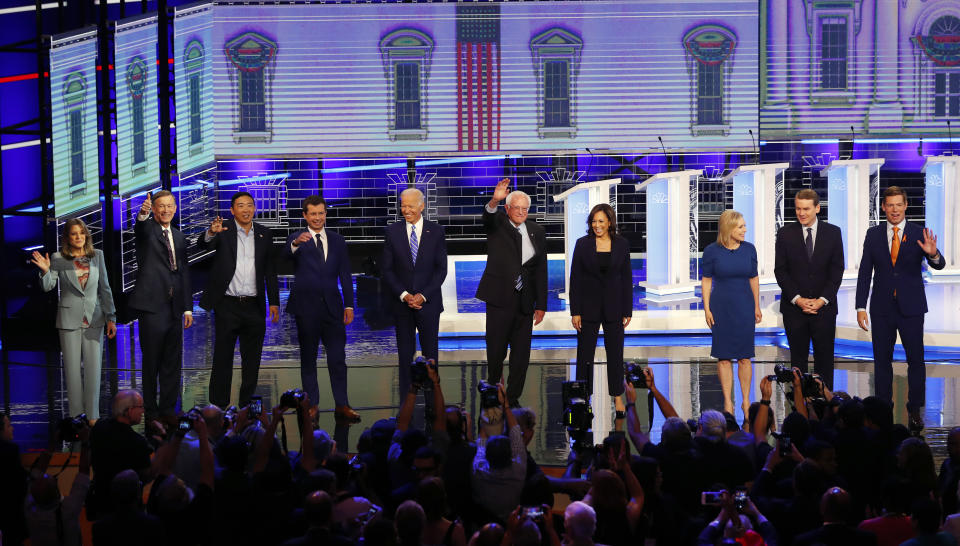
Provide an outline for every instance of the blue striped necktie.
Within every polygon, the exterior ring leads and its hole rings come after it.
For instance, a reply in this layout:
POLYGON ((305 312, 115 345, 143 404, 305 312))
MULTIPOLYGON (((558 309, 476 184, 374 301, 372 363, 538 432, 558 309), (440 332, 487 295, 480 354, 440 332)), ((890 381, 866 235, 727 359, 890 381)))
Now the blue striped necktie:
MULTIPOLYGON (((522 273, 516 278, 515 290, 519 292, 520 291, 521 291, 523 286, 522 273)), ((521 249, 522 247, 522 231, 521 231, 519 226, 517 226, 517 230, 519 234, 520 232, 521 238, 521 249)), ((521 250, 521 254, 522 256, 522 252, 521 250)))
POLYGON ((418 252, 418 240, 415 225, 411 225, 411 233, 409 241, 413 264, 415 265, 416 263, 418 252))

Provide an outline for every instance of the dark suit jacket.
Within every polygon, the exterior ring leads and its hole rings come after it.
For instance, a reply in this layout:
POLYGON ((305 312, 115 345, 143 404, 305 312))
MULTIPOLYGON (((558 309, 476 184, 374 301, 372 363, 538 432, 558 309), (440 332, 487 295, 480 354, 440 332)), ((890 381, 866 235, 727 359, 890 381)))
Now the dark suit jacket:
MULTIPOLYGON (((198 247, 207 250, 216 250, 207 286, 199 302, 200 306, 208 311, 214 309, 224 296, 235 274, 238 248, 236 222, 229 222, 226 231, 216 234, 209 242, 205 241, 205 234, 200 236, 197 242, 198 247)), ((266 315, 266 307, 264 297, 265 292, 271 306, 279 306, 279 294, 274 247, 272 240, 273 234, 269 228, 253 223, 257 298, 262 313, 266 315)))
POLYGON ((135 287, 129 299, 129 307, 134 310, 150 312, 168 303, 168 295, 172 287, 175 311, 181 313, 192 310, 193 303, 186 251, 186 239, 182 233, 171 225, 171 229, 177 266, 177 271, 173 272, 169 269, 169 259, 160 224, 151 217, 145 220, 136 222, 134 227, 137 264, 137 278, 135 287))
POLYGON ((869 309, 870 313, 889 313, 898 308, 900 313, 905 316, 915 316, 923 314, 928 310, 922 276, 921 263, 926 259, 929 266, 935 269, 943 269, 947 262, 941 257, 939 264, 934 264, 925 254, 916 242, 923 240, 923 228, 919 225, 907 222, 905 226, 896 266, 893 266, 886 235, 887 221, 880 224, 869 229, 865 237, 863 253, 859 271, 856 295, 856 309, 866 308, 872 278, 873 286, 869 309))
POLYGON ((301 244, 297 251, 291 253, 291 244, 304 230, 292 233, 287 239, 283 252, 294 260, 295 283, 291 289, 286 310, 290 314, 308 317, 317 316, 322 305, 334 317, 342 317, 344 308, 354 306, 354 295, 348 254, 345 239, 340 235, 325 228, 328 247, 326 260, 322 259, 319 248, 311 241, 301 244), (339 290, 337 284, 339 280, 340 285, 339 290), (342 299, 340 289, 343 293, 342 299))
POLYGON ((484 208, 483 223, 487 238, 487 263, 476 292, 476 297, 486 303, 501 307, 506 307, 515 304, 516 298, 515 289, 517 276, 522 274, 521 308, 526 312, 532 313, 534 309, 546 311, 547 281, 547 268, 545 230, 535 222, 529 219, 525 222, 527 230, 535 251, 534 256, 522 267, 520 262, 522 253, 520 233, 512 224, 503 210, 499 207, 496 213, 490 213, 484 208))
POLYGON ((426 299, 423 310, 432 309, 438 313, 443 311, 441 288, 447 273, 447 254, 444 228, 435 222, 424 219, 421 236, 418 242, 418 256, 416 264, 413 263, 407 233, 406 221, 395 222, 387 227, 381 263, 383 280, 386 284, 392 301, 397 305, 406 306, 398 297, 405 291, 411 294, 422 293, 426 299))
POLYGON ((611 260, 606 275, 600 273, 595 237, 588 235, 577 240, 572 259, 569 288, 569 301, 571 315, 580 315, 584 319, 591 321, 618 321, 625 317, 632 317, 633 295, 632 270, 630 260, 629 243, 625 237, 614 235, 611 242, 611 260))
POLYGON ((877 537, 872 533, 841 524, 828 524, 795 537, 793 544, 797 546, 809 545, 842 546, 867 546, 877 544, 877 537))
POLYGON ((830 302, 822 308, 820 314, 838 314, 837 295, 842 280, 844 265, 842 234, 840 228, 818 219, 814 249, 812 259, 807 257, 803 225, 798 222, 792 222, 783 226, 777 233, 775 252, 775 275, 781 290, 780 311, 796 306, 790 302, 797 295, 804 298, 825 298, 830 302))

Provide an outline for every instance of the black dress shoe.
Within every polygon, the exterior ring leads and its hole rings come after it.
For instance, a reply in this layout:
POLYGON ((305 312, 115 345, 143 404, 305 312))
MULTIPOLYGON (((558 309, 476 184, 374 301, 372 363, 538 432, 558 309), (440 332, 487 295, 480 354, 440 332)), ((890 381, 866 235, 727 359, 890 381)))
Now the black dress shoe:
POLYGON ((348 405, 344 405, 340 406, 337 406, 335 410, 335 418, 350 422, 359 422, 361 419, 360 415, 351 407, 348 405))

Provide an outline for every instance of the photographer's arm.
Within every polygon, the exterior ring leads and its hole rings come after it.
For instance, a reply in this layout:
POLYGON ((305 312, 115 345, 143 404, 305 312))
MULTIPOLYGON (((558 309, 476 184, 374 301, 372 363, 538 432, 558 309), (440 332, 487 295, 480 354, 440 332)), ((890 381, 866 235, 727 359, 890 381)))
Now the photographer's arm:
POLYGON ((630 382, 625 381, 625 395, 627 402, 626 407, 627 429, 628 434, 638 454, 642 452, 644 447, 649 441, 649 436, 642 431, 640 421, 636 414, 635 406, 637 397, 635 389, 630 382))
POLYGON ((417 395, 417 388, 412 383, 400 409, 397 418, 397 432, 404 432, 408 429, 411 422, 417 395))
POLYGON ((767 443, 767 435, 769 418, 769 412, 768 410, 772 394, 772 383, 765 375, 761 380, 760 384, 761 398, 761 406, 758 411, 750 432, 753 434, 755 444, 767 443))
POLYGON ((809 418, 805 401, 802 390, 801 378, 800 377, 800 372, 798 368, 793 368, 794 379, 793 384, 794 408, 805 418, 809 418))
POLYGON ((667 398, 659 390, 655 384, 653 371, 648 366, 642 369, 647 381, 647 386, 651 393, 653 394, 658 406, 665 418, 674 417, 679 417, 678 413, 667 398))
POLYGON ((251 470, 252 474, 256 474, 261 472, 266 468, 276 435, 276 430, 281 420, 283 419, 284 407, 278 406, 273 409, 270 422, 266 424, 265 433, 260 439, 255 449, 254 464, 251 470))
POLYGON ((198 483, 207 485, 212 491, 214 487, 215 473, 214 456, 212 448, 209 442, 209 435, 207 430, 205 421, 202 419, 197 419, 194 424, 195 430, 197 433, 199 444, 199 460, 201 473, 198 483))
POLYGON ((171 439, 170 439, 158 448, 151 462, 151 465, 146 475, 141 475, 141 480, 145 483, 152 480, 158 476, 167 475, 172 473, 181 444, 182 440, 182 435, 174 433, 171 439))
POLYGON ((308 396, 306 392, 300 402, 300 406, 297 414, 300 421, 301 437, 300 465, 305 472, 309 473, 316 469, 316 460, 314 452, 313 431, 312 422, 309 413, 311 403, 308 396))
POLYGON ((445 403, 440 384, 440 380, 438 371, 435 367, 436 363, 432 361, 428 361, 427 369, 428 375, 433 384, 433 399, 434 417, 433 430, 437 431, 446 429, 446 422, 445 403))

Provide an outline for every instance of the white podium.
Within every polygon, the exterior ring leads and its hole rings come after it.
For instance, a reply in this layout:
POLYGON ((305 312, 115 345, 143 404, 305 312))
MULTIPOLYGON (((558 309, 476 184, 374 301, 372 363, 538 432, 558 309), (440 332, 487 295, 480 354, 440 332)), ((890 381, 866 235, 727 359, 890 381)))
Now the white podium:
POLYGON ((601 203, 611 204, 611 187, 621 182, 620 178, 581 183, 559 194, 553 196, 554 202, 564 202, 565 275, 564 280, 564 290, 560 295, 560 299, 566 299, 573 254, 577 240, 586 234, 588 216, 593 207, 601 203))
POLYGON ((698 252, 698 198, 696 182, 703 170, 685 170, 656 174, 637 186, 635 190, 646 190, 646 281, 641 283, 649 295, 660 296, 693 291, 699 280, 691 278, 690 269, 691 254, 698 252), (691 188, 691 180, 695 181, 691 188))
POLYGON ((884 164, 884 158, 871 158, 854 160, 833 160, 827 168, 821 170, 821 176, 827 176, 828 180, 828 221, 841 229, 844 247, 844 257, 845 261, 844 278, 856 278, 861 258, 864 239, 867 229, 878 224, 880 220, 879 195, 879 167, 884 164))
POLYGON ((776 233, 784 223, 784 171, 789 167, 789 163, 773 163, 769 164, 745 165, 734 170, 724 178, 724 183, 733 180, 733 208, 743 215, 747 228, 746 240, 755 245, 757 253, 759 283, 764 284, 776 282, 774 274, 776 233))
POLYGON ((925 227, 931 229, 938 238, 937 245, 946 262, 944 270, 927 269, 932 276, 960 275, 960 187, 960 156, 933 156, 927 158, 922 170, 925 174, 925 227))

